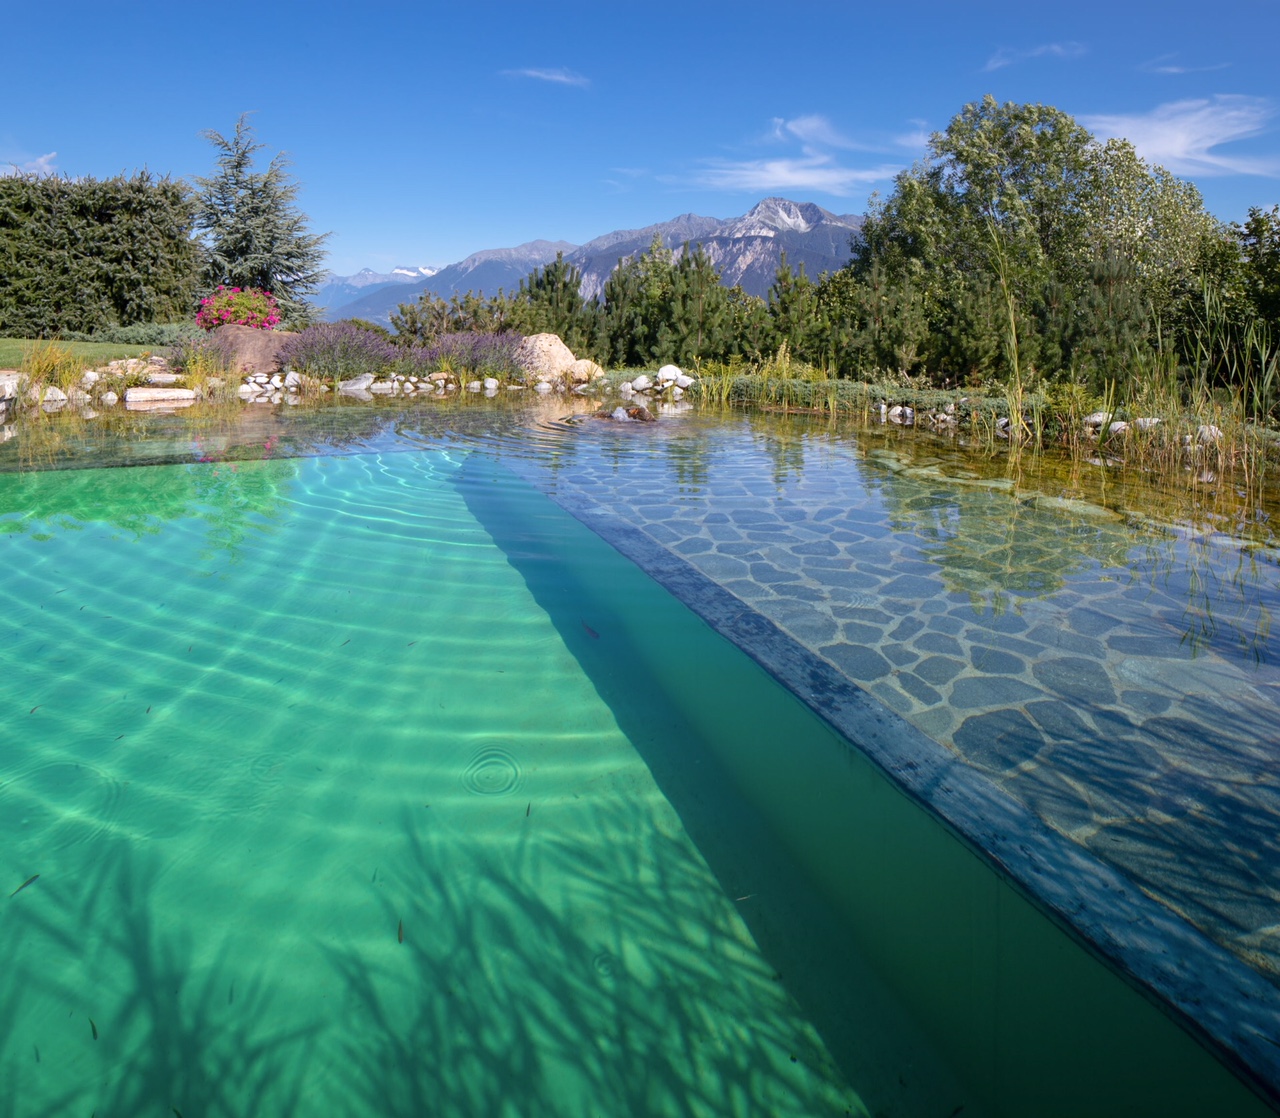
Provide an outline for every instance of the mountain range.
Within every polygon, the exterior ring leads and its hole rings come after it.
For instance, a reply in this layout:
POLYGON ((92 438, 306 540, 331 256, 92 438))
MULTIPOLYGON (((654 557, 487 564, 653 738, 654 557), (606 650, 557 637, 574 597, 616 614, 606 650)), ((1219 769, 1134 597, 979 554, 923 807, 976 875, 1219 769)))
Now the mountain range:
POLYGON ((311 301, 324 307, 323 319, 361 318, 386 324, 401 303, 414 303, 425 291, 446 297, 471 291, 493 296, 500 288, 512 293, 533 269, 553 261, 558 253, 581 270, 583 296, 598 296, 619 260, 648 250, 655 238, 679 255, 686 243, 701 246, 728 286, 739 285, 750 294, 764 296, 772 282, 784 251, 792 268, 802 267, 813 278, 846 265, 851 255, 851 239, 857 236, 863 219, 858 215, 836 215, 812 203, 797 203, 783 198, 766 198, 741 217, 721 219, 688 213, 641 229, 612 231, 579 246, 567 242, 538 240, 511 248, 484 250, 438 270, 399 268, 388 274, 365 269, 351 277, 333 276, 311 301))
POLYGON ((352 276, 339 276, 332 272, 326 273, 326 281, 311 300, 316 305, 328 308, 337 308, 354 300, 391 288, 399 288, 409 284, 421 285, 423 281, 435 275, 440 269, 428 267, 396 267, 389 273, 378 273, 367 267, 352 276))

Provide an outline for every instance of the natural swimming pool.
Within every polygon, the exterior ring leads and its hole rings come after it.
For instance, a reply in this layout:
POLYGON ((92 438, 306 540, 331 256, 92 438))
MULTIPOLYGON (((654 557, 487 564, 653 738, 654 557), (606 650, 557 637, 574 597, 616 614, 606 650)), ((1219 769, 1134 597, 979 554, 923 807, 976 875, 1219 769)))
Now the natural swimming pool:
POLYGON ((6 902, 3 1067, 11 1114, 247 1113, 752 1114, 1247 1113, 1255 1100, 1187 1035, 1186 1026, 1262 1081, 1276 1003, 1275 652, 1267 620, 1278 596, 1274 552, 1017 487, 958 457, 793 420, 682 416, 647 427, 532 419, 516 411, 416 411, 252 418, 250 428, 204 431, 164 420, 111 452, 143 466, 0 476, 6 567, 5 750, 0 771, 0 856, 13 885, 40 876, 6 902), (1169 1000, 1179 1025, 1094 956, 1169 1000))

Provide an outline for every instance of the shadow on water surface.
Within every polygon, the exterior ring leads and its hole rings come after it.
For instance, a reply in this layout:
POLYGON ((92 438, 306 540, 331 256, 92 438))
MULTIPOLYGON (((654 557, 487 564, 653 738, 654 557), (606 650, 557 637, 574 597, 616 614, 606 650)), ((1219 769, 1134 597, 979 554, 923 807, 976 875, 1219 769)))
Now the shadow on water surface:
POLYGON ((0 1018, 5 1026, 0 1039, 0 1113, 9 1118, 92 1113, 99 1118, 135 1118, 140 1115, 181 1113, 184 1118, 239 1118, 249 1114, 297 1115, 307 1075, 310 1040, 319 1030, 311 1025, 273 1031, 268 975, 232 969, 225 955, 197 967, 188 933, 170 930, 152 900, 159 865, 122 842, 102 841, 96 867, 75 882, 43 879, 8 902, 2 918, 5 958, 26 964, 8 967, 0 995, 0 1018))

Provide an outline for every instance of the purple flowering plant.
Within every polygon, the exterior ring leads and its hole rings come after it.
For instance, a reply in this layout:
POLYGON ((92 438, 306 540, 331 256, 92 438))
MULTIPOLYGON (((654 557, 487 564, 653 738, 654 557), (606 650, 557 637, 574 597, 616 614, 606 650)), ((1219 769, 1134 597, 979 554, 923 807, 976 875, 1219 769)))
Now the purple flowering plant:
POLYGON ((442 371, 484 377, 508 378, 521 372, 514 355, 523 338, 519 333, 455 333, 442 335, 433 345, 413 348, 403 351, 398 367, 406 375, 427 375, 432 372, 442 371))
POLYGON ((286 342, 280 353, 281 364, 304 374, 325 379, 347 379, 365 374, 380 375, 395 365, 400 352, 387 339, 374 332, 349 322, 316 323, 286 342))
POLYGON ((206 331, 223 325, 234 324, 261 329, 272 329, 282 320, 276 301, 270 292, 255 288, 228 287, 221 285, 210 295, 202 299, 195 323, 206 331))

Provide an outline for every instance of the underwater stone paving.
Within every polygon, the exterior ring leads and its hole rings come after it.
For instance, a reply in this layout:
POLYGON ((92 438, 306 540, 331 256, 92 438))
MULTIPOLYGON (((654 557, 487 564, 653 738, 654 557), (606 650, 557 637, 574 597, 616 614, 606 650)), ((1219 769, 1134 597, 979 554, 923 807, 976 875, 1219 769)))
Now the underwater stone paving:
POLYGON ((734 595, 1010 794, 1055 830, 1125 872, 1141 888, 1280 985, 1280 682, 1267 623, 1278 601, 1275 555, 1201 546, 1176 532, 1140 525, 1084 503, 1015 494, 1007 480, 981 481, 963 467, 910 450, 877 449, 863 455, 852 441, 759 442, 759 454, 718 453, 717 435, 690 422, 653 439, 621 437, 590 423, 579 429, 573 469, 558 472, 554 484, 601 503, 734 595))

